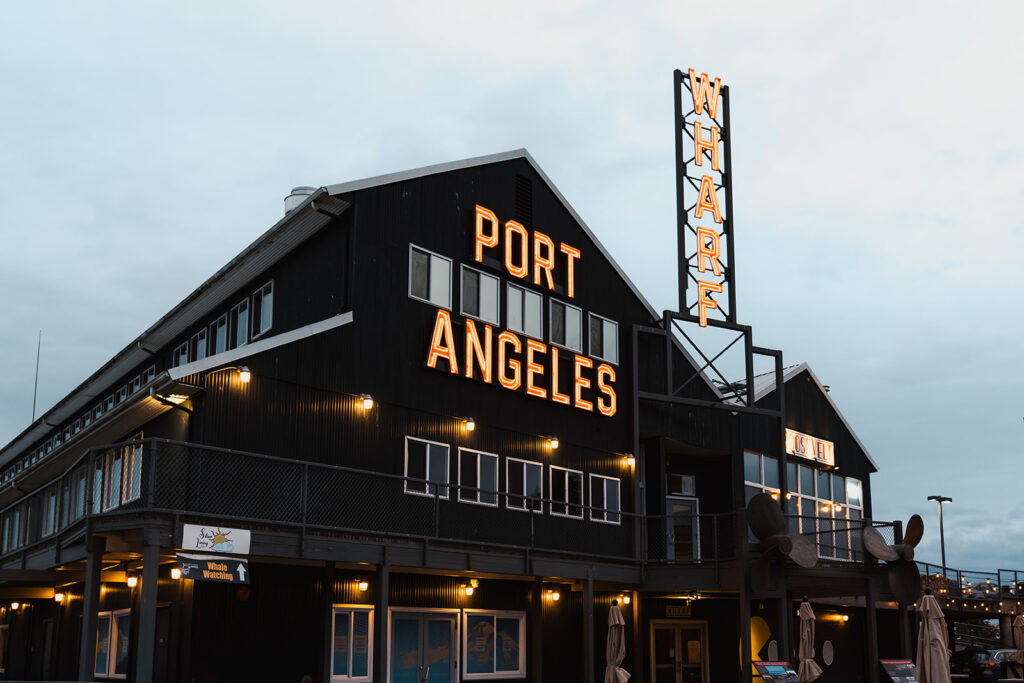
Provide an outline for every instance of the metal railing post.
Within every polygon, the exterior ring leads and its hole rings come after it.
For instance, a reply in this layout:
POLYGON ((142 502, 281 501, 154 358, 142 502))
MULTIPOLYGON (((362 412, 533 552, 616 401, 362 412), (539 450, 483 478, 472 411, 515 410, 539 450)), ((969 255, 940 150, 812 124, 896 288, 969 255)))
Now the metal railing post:
POLYGON ((149 453, 147 458, 145 443, 143 446, 143 462, 149 461, 147 470, 148 476, 147 486, 148 490, 147 495, 147 503, 149 508, 155 507, 155 502, 156 472, 158 464, 158 442, 154 440, 149 442, 149 453))

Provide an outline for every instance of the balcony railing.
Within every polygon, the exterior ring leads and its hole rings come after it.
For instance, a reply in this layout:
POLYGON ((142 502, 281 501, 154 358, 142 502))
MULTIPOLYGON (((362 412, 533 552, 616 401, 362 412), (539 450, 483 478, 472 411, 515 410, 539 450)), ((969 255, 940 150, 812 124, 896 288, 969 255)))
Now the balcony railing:
MULTIPOLYGON (((465 486, 158 439, 148 439, 92 449, 47 485, 0 510, 0 558, 24 551, 78 531, 87 518, 97 522, 127 513, 163 513, 209 519, 222 524, 262 524, 296 528, 308 533, 345 533, 361 536, 437 540, 626 561, 685 565, 725 561, 739 557, 737 540, 748 537, 744 511, 710 514, 645 515, 546 498, 534 498, 465 486)), ((858 529, 871 521, 850 522, 843 529, 832 519, 815 535, 820 557, 849 562, 862 560, 858 529)), ((892 525, 876 524, 891 537, 892 525)))

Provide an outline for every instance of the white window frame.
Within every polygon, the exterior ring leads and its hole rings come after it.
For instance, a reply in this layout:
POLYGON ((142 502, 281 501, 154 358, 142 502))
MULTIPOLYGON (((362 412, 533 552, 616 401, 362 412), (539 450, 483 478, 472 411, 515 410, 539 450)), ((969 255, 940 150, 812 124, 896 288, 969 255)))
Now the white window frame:
POLYGON ((189 344, 189 356, 190 362, 203 359, 209 356, 208 334, 206 328, 204 327, 193 335, 190 339, 189 344), (201 337, 203 344, 203 355, 199 356, 199 343, 201 337))
POLYGON ((103 455, 102 480, 102 504, 101 509, 105 512, 117 508, 120 504, 120 498, 123 485, 122 481, 124 465, 123 460, 123 453, 121 448, 111 448, 103 455), (117 480, 115 483, 112 476, 116 472, 117 480))
MULTIPOLYGON (((460 311, 463 316, 498 326, 500 325, 501 311, 501 278, 464 264, 461 267, 459 284, 460 292, 460 311), (466 311, 466 295, 464 285, 464 279, 466 271, 471 271, 477 274, 479 278, 487 278, 495 281, 496 285, 496 294, 495 319, 486 318, 482 314, 478 315, 471 314, 466 311)), ((482 292, 478 286, 477 309, 482 311, 480 292, 482 292)))
POLYGON ((189 354, 189 341, 186 341, 174 348, 172 359, 172 367, 177 367, 185 364, 188 362, 189 354))
POLYGON ((239 348, 249 343, 250 339, 250 333, 249 329, 251 316, 250 315, 250 306, 248 296, 229 309, 228 320, 228 332, 229 350, 239 348), (238 344, 238 337, 239 329, 244 326, 239 325, 238 320, 240 316, 240 312, 243 307, 245 308, 244 341, 238 344), (234 321, 234 325, 232 330, 232 321, 234 321))
POLYGON ((208 346, 212 348, 213 353, 208 355, 215 355, 229 351, 228 343, 230 338, 230 327, 228 314, 224 313, 212 322, 209 327, 208 341, 208 346), (223 349, 218 352, 217 347, 221 338, 223 338, 223 349), (221 331, 220 326, 223 321, 223 330, 221 331), (213 345, 209 344, 212 339, 213 345))
POLYGON ((452 297, 453 263, 452 259, 414 244, 410 243, 408 262, 408 296, 412 299, 433 305, 446 310, 452 310, 452 297), (428 297, 424 298, 414 294, 412 288, 413 280, 412 275, 413 253, 414 249, 430 256, 428 273, 427 277, 428 297), (447 301, 442 303, 431 299, 429 292, 431 285, 431 276, 436 258, 447 263, 448 268, 447 301))
POLYGON ((254 340, 271 330, 273 323, 274 285, 274 280, 272 279, 255 290, 252 295, 252 303, 250 306, 249 317, 251 321, 251 331, 250 340, 254 340), (264 321, 264 303, 268 290, 271 298, 269 322, 264 321), (253 315, 256 309, 256 304, 257 296, 259 296, 260 306, 260 330, 256 329, 253 315))
POLYGON ((481 451, 474 449, 458 447, 458 482, 459 486, 458 501, 491 507, 499 507, 500 485, 499 474, 500 458, 498 454, 481 451), (462 497, 470 494, 463 491, 462 478, 462 453, 473 454, 477 455, 477 480, 475 486, 476 491, 470 492, 477 498, 462 497), (480 461, 484 458, 492 458, 494 462, 495 488, 493 492, 495 500, 491 503, 479 500, 482 494, 492 492, 483 492, 480 481, 480 461))
POLYGON ((374 622, 374 607, 363 604, 332 604, 331 622, 330 681, 364 682, 368 683, 373 680, 373 674, 374 652, 373 648, 374 622), (352 676, 352 661, 354 653, 354 638, 353 634, 354 616, 355 612, 368 613, 367 655, 367 676, 352 676), (349 616, 348 645, 348 674, 342 675, 334 674, 335 638, 335 629, 336 615, 340 612, 347 612, 349 616))
MULTIPOLYGON (((108 635, 107 662, 107 672, 103 673, 96 671, 96 662, 94 659, 94 676, 100 678, 127 679, 127 673, 119 674, 113 672, 116 664, 117 643, 119 639, 119 635, 117 627, 117 618, 126 614, 130 617, 131 613, 131 609, 122 609, 120 610, 99 612, 97 615, 97 622, 104 617, 109 618, 110 624, 108 635)), ((99 650, 99 629, 97 629, 97 638, 96 649, 99 650)), ((130 646, 130 635, 129 637, 129 648, 130 646)))
POLYGON ((588 349, 591 357, 595 358, 614 365, 619 365, 619 325, 617 321, 591 312, 588 315, 587 335, 588 349), (598 319, 602 321, 602 345, 603 349, 601 354, 597 354, 593 350, 592 340, 590 336, 590 319, 598 319), (607 353, 607 340, 605 336, 605 330, 604 323, 611 323, 615 328, 615 350, 614 358, 610 358, 607 353))
POLYGON ((451 487, 450 476, 450 458, 451 448, 449 444, 406 435, 404 443, 404 480, 403 485, 404 493, 431 498, 435 497, 446 500, 450 498, 451 487), (426 486, 426 491, 409 490, 409 441, 414 441, 444 447, 446 452, 445 480, 443 484, 430 480, 429 455, 429 446, 426 450, 426 460, 424 469, 426 486), (431 483, 444 490, 444 494, 430 492, 431 483))
POLYGON ((554 465, 549 465, 549 513, 553 516, 564 517, 576 519, 583 519, 584 515, 585 482, 586 480, 584 473, 581 471, 554 465), (565 488, 566 496, 565 500, 555 500, 555 487, 553 481, 556 470, 565 473, 566 481, 565 488), (577 504, 569 500, 569 486, 568 482, 570 473, 576 474, 580 475, 580 498, 577 504), (566 510, 564 513, 554 511, 556 505, 563 505, 566 510), (579 510, 579 514, 572 514, 571 509, 575 504, 579 510))
MULTIPOLYGON (((511 611, 476 609, 463 609, 461 622, 462 680, 488 680, 514 678, 523 678, 526 674, 526 613, 519 611, 511 611), (480 617, 491 616, 494 620, 501 619, 517 619, 519 623, 519 641, 518 668, 514 671, 494 671, 490 673, 468 673, 469 617, 480 617)), ((496 669, 498 644, 496 634, 493 640, 494 653, 493 661, 496 669)))
POLYGON ((544 305, 544 296, 539 293, 515 284, 508 282, 506 289, 506 326, 509 330, 540 341, 544 341, 544 317, 543 313, 544 305), (539 306, 540 316, 539 320, 540 328, 539 333, 535 335, 526 331, 526 311, 525 296, 535 296, 539 298, 539 306), (512 317, 509 313, 508 308, 511 304, 512 297, 509 295, 510 289, 516 289, 523 293, 523 305, 521 313, 521 317, 523 321, 522 329, 512 325, 512 317))
POLYGON ((141 432, 132 437, 131 442, 122 448, 121 503, 122 505, 139 499, 141 495, 142 482, 143 436, 141 432), (138 470, 138 490, 132 491, 133 473, 138 470))
POLYGON ((595 522, 614 525, 621 525, 622 513, 622 490, 620 478, 596 474, 590 474, 590 519, 595 522), (614 482, 618 492, 617 498, 618 502, 618 508, 613 510, 607 507, 607 488, 606 486, 608 482, 614 482), (593 499, 594 484, 599 481, 604 489, 602 493, 606 506, 599 509, 594 506, 593 499), (613 516, 618 519, 608 519, 613 516))
POLYGON ((530 513, 530 512, 543 513, 543 502, 544 504, 543 486, 544 464, 540 462, 510 457, 506 457, 506 483, 505 487, 506 505, 506 509, 530 513), (541 489, 541 494, 540 498, 534 499, 526 494, 526 485, 527 481, 526 474, 528 466, 535 466, 540 469, 541 489), (509 465, 514 462, 523 464, 523 494, 521 495, 512 493, 509 488, 509 465), (520 507, 510 503, 511 497, 521 497, 524 504, 520 507), (536 507, 529 505, 532 499, 536 507))
POLYGON ((555 346, 572 351, 579 354, 583 354, 584 334, 584 321, 586 317, 582 308, 549 296, 548 334, 550 343, 555 346), (563 323, 563 328, 565 329, 566 343, 561 343, 554 340, 554 311, 556 303, 562 306, 566 309, 573 309, 579 313, 579 348, 570 346, 567 342, 569 337, 567 323, 567 316, 563 323))

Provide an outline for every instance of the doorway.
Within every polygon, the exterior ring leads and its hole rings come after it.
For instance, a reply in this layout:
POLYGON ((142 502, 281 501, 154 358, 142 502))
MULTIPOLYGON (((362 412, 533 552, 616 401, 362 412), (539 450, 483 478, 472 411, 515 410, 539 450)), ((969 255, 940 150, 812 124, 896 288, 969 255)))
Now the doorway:
POLYGON ((421 612, 392 609, 391 614, 389 654, 390 683, 455 683, 458 679, 458 639, 457 634, 458 612, 440 611, 421 612))
POLYGON ((700 559, 699 527, 699 501, 696 497, 678 496, 668 496, 666 500, 666 509, 668 516, 667 530, 668 534, 668 558, 680 562, 693 562, 700 559))
POLYGON ((708 660, 707 623, 702 621, 680 621, 659 620, 651 622, 651 669, 654 683, 709 683, 708 660))

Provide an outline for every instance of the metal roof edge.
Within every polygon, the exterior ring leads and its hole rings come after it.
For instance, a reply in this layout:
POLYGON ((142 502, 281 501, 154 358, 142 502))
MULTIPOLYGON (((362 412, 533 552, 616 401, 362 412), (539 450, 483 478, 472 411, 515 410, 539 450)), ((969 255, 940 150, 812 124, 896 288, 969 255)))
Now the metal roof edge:
POLYGON ((323 212, 323 206, 317 207, 317 202, 327 199, 340 216, 351 204, 331 196, 322 186, 293 210, 289 212, 170 310, 109 360, 0 449, 0 465, 13 460, 12 452, 24 447, 42 436, 81 409, 80 403, 85 404, 99 397, 106 385, 131 368, 156 354, 159 349, 147 349, 145 345, 147 338, 173 322, 176 315, 212 287, 233 269, 241 266, 249 258, 254 257, 273 236, 303 215, 310 212, 323 212))

